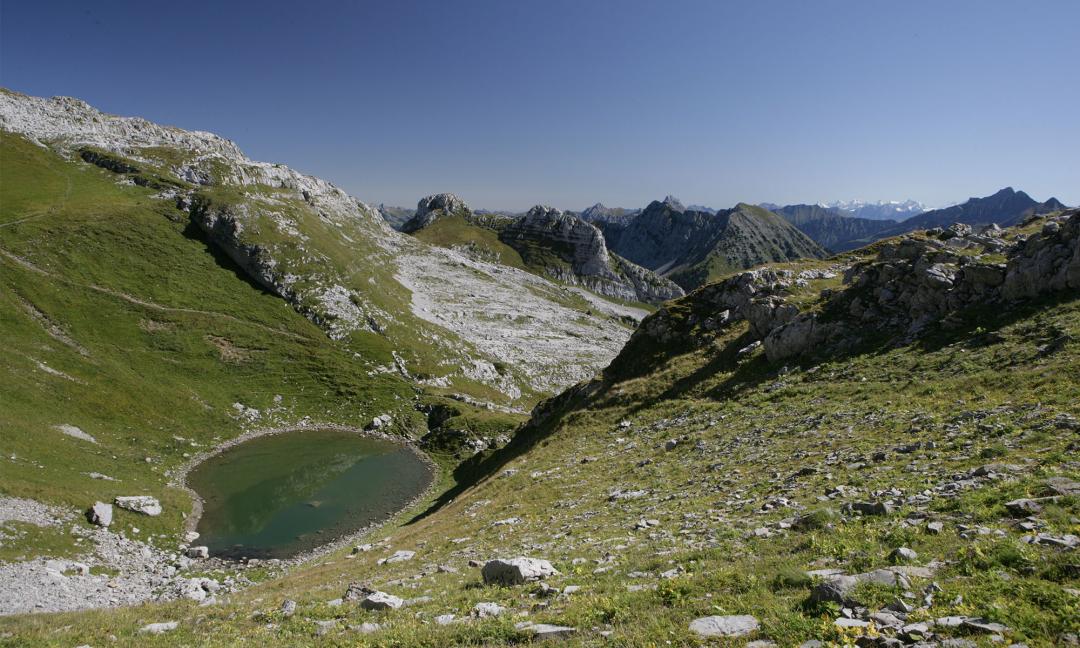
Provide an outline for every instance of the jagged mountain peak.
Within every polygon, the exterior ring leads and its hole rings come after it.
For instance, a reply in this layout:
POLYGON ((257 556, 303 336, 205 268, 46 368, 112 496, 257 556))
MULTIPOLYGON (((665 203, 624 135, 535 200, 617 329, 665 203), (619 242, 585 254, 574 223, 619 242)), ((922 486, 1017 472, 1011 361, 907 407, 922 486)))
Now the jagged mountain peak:
POLYGON ((674 196, 669 194, 664 198, 662 202, 666 205, 677 211, 685 211, 686 208, 680 200, 674 196))

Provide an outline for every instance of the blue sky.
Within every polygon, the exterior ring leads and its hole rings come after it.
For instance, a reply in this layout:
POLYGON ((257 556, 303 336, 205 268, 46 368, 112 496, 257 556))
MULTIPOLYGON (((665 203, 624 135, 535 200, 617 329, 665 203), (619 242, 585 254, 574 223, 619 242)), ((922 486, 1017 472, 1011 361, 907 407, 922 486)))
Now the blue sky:
POLYGON ((1054 195, 1069 204, 1080 204, 1080 53, 1074 42, 1080 23, 1080 2, 909 1, 641 2, 631 0, 370 2, 42 2, 3 2, 0 17, 0 84, 31 95, 75 95, 108 112, 214 132, 234 140, 254 159, 280 162, 330 180, 365 201, 410 206, 426 194, 453 190, 476 207, 519 209, 541 202, 575 210, 596 202, 634 207, 671 193, 689 202, 724 208, 739 201, 791 203, 838 199, 916 199, 938 206, 1013 185, 1040 200, 1054 195))

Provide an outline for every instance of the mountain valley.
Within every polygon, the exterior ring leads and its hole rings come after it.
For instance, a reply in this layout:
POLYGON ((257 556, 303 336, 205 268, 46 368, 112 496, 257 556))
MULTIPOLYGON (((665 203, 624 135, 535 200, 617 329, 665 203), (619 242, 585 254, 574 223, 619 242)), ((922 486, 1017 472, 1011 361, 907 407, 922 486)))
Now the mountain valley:
POLYGON ((365 204, 325 180, 249 158, 226 138, 102 112, 75 98, 39 98, 0 89, 0 329, 6 342, 0 386, 0 646, 513 645, 542 640, 577 645, 926 646, 1074 646, 1080 633, 1080 210, 1009 189, 942 210, 880 203, 873 214, 853 205, 686 207, 670 196, 638 210, 597 205, 575 213, 541 205, 513 216, 474 210, 454 193, 427 195, 414 210, 365 204), (287 540, 305 551, 279 556, 198 542, 200 514, 225 508, 188 483, 197 466, 225 465, 215 478, 245 498, 248 521, 272 517, 262 500, 288 500, 290 514, 315 519, 339 505, 316 489, 351 466, 329 448, 300 460, 301 440, 362 435, 405 451, 429 478, 362 529, 287 540), (283 454, 249 457, 244 482, 223 451, 278 434, 283 454), (308 472, 290 477, 290 459, 308 472))

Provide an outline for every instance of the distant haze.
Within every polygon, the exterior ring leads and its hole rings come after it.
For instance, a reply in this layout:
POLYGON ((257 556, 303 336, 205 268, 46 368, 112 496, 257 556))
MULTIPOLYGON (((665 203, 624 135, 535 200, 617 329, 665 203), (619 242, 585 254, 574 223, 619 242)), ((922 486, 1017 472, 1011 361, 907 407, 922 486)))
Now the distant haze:
POLYGON ((175 11, 148 11, 144 2, 5 2, 0 9, 0 84, 31 95, 73 95, 107 111, 220 134, 236 141, 251 158, 284 163, 330 180, 366 202, 412 207, 423 195, 452 191, 476 207, 520 211, 538 202, 576 211, 595 203, 636 208, 672 193, 686 203, 726 209, 738 202, 813 203, 859 198, 869 201, 914 199, 930 206, 950 205, 1012 185, 1040 201, 1055 196, 1067 204, 1080 204, 1080 70, 1075 49, 1080 3, 1068 0, 1027 3, 963 0, 948 2, 779 1, 759 3, 606 1, 318 2, 303 5, 272 0, 258 4, 195 1, 175 11))

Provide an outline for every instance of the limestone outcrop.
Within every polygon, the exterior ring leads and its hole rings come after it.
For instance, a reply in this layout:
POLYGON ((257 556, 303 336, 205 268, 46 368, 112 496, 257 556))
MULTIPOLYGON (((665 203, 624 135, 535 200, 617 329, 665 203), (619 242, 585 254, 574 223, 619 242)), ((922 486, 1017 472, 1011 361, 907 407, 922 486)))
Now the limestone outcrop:
POLYGON ((415 232, 431 224, 440 216, 466 212, 468 208, 464 200, 451 193, 440 193, 423 198, 419 201, 414 216, 402 226, 401 231, 405 233, 415 232))

